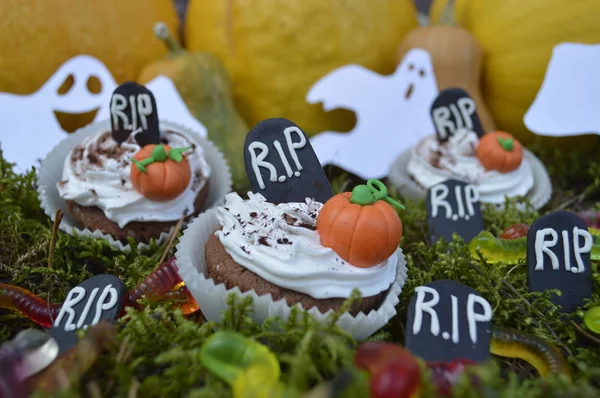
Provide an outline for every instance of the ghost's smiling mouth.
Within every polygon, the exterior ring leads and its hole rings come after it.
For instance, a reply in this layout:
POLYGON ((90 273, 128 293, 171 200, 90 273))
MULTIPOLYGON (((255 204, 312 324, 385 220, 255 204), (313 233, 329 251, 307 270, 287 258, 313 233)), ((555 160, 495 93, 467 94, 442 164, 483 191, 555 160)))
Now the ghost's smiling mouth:
POLYGON ((412 95, 414 90, 414 84, 411 83, 408 87, 405 93, 405 99, 409 100, 412 95))
POLYGON ((90 111, 82 113, 73 113, 67 112, 53 111, 55 117, 61 128, 68 133, 71 133, 91 123, 95 118, 100 108, 100 106, 90 111))

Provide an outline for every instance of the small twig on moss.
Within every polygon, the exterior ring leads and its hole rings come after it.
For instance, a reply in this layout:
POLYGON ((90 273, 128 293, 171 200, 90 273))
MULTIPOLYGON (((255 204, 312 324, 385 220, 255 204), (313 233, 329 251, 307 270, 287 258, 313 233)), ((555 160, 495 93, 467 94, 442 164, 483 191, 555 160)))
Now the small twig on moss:
POLYGON ((120 345, 119 350, 116 357, 116 362, 119 363, 123 363, 129 358, 135 347, 135 341, 130 343, 131 338, 129 337, 131 336, 126 336, 120 345))
POLYGON ((128 398, 136 398, 138 395, 139 390, 140 386, 140 382, 135 378, 134 379, 133 377, 132 382, 128 391, 128 398))
POLYGON ((60 209, 58 209, 55 214, 55 218, 51 238, 49 243, 48 258, 48 262, 47 264, 48 268, 53 269, 52 264, 55 246, 59 227, 65 213, 60 209))
POLYGON ((86 390, 91 398, 102 398, 103 396, 100 387, 96 381, 90 381, 86 386, 86 390))
POLYGON ((553 211, 563 210, 570 206, 574 204, 584 202, 585 198, 593 193, 600 188, 599 186, 595 185, 591 185, 587 187, 583 191, 576 195, 571 197, 554 208, 553 211))
POLYGON ((575 322, 571 320, 571 324, 574 326, 576 331, 577 331, 590 340, 595 343, 599 345, 600 345, 600 339, 594 336, 586 331, 579 325, 575 322))
POLYGON ((166 256, 167 256, 181 228, 183 222, 186 216, 182 216, 177 223, 170 235, 169 238, 167 245, 159 261, 159 264, 161 264, 166 260, 166 256))
POLYGON ((424 222, 417 222, 417 224, 424 240, 426 240, 428 239, 428 235, 425 224, 424 222))
POLYGON ((514 266, 506 273, 505 278, 507 278, 512 272, 514 270, 518 268, 523 267, 523 264, 518 264, 514 266))

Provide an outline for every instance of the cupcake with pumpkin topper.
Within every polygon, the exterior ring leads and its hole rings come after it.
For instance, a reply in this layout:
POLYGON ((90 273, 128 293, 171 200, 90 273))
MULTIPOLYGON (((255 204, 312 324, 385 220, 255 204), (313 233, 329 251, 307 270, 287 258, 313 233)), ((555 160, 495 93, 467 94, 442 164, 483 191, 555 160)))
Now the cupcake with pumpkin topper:
MULTIPOLYGON (((402 223, 396 210, 404 208, 388 196, 386 186, 378 180, 369 180, 367 184, 356 186, 351 192, 323 195, 318 187, 328 184, 321 167, 310 170, 307 153, 319 164, 307 140, 290 138, 288 142, 301 142, 303 146, 297 153, 302 172, 296 181, 293 176, 289 186, 274 177, 270 182, 278 191, 272 190, 264 180, 261 188, 251 182, 252 190, 245 199, 236 193, 227 194, 224 205, 199 216, 184 232, 176 253, 180 273, 208 320, 219 319, 226 305, 226 296, 233 292, 251 296, 253 300, 253 318, 260 323, 270 316, 288 317, 293 306, 309 311, 317 319, 326 319, 328 312, 339 308, 356 288, 363 298, 339 319, 340 324, 357 338, 365 338, 387 323, 395 313, 394 307, 406 277, 406 262, 399 246, 402 235, 402 223), (290 188, 298 188, 305 192, 294 191, 290 188)), ((273 158, 265 157, 276 173, 279 169, 275 162, 282 150, 273 158)), ((248 175, 255 173, 255 163, 247 166, 248 175)))
POLYGON ((448 89, 441 92, 432 107, 432 114, 436 131, 435 135, 425 137, 414 147, 398 158, 390 171, 390 180, 404 194, 419 199, 425 197, 427 189, 449 179, 454 179, 475 185, 478 189, 481 202, 503 205, 506 198, 526 197, 534 207, 539 208, 546 204, 551 195, 552 189, 548 174, 540 160, 524 148, 520 142, 511 134, 501 131, 493 131, 484 133, 476 113, 474 101, 461 89, 448 89), (463 104, 462 109, 470 109, 471 113, 461 112, 459 104, 463 104), (465 106, 466 101, 471 101, 469 106, 465 106), (440 115, 446 116, 445 120, 440 115))
POLYGON ((38 184, 42 205, 49 216, 54 217, 58 209, 68 212, 60 226, 65 232, 102 237, 124 250, 130 237, 143 246, 153 238, 163 239, 180 220, 187 221, 204 209, 220 204, 231 187, 229 169, 223 157, 213 144, 196 133, 171 122, 159 121, 154 98, 149 90, 137 83, 125 83, 116 89, 111 99, 111 119, 91 125, 74 133, 55 148, 42 163, 38 184))

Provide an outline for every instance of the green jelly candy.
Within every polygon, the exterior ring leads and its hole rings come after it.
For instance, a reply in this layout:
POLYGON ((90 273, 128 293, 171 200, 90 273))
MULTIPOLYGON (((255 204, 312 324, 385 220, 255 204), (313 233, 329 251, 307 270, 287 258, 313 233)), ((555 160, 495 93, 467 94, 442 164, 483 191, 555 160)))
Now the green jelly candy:
POLYGON ((587 311, 584 316, 584 323, 589 330, 597 334, 600 334, 600 306, 595 306, 597 307, 593 307, 587 311))
POLYGON ((201 348, 200 353, 201 361, 207 369, 230 385, 234 385, 241 381, 245 383, 249 382, 248 375, 252 375, 253 381, 259 381, 264 384, 273 385, 279 380, 280 372, 279 363, 275 355, 268 347, 238 333, 230 331, 220 331, 208 338, 201 348))
POLYGON ((502 239, 496 237, 488 231, 482 231, 469 243, 469 248, 472 255, 476 255, 478 249, 482 254, 488 263, 494 263, 502 261, 507 264, 519 264, 526 258, 527 242, 526 237, 514 239, 502 239))

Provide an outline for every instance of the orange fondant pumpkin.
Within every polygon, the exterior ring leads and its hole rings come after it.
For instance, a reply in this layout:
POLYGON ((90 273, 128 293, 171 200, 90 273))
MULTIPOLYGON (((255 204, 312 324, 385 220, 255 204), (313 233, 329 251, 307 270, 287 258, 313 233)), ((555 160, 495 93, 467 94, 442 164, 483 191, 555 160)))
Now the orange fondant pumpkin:
POLYGON ((154 201, 168 201, 174 199, 186 190, 189 184, 191 177, 191 169, 189 163, 180 153, 190 148, 171 148, 167 145, 156 145, 152 144, 145 146, 135 155, 131 166, 130 177, 134 188, 145 197, 154 201))
POLYGON ((369 180, 366 185, 359 185, 352 191, 335 195, 324 204, 317 220, 317 229, 322 245, 331 248, 343 259, 355 266, 363 268, 371 267, 381 263, 391 256, 397 249, 400 243, 402 235, 402 224, 398 215, 390 203, 403 209, 401 205, 388 197, 385 185, 377 180, 369 180))
POLYGON ((521 164, 523 156, 523 149, 521 143, 508 133, 500 131, 485 134, 480 140, 477 150, 477 156, 482 165, 488 170, 494 170, 504 173, 516 170, 521 164))

